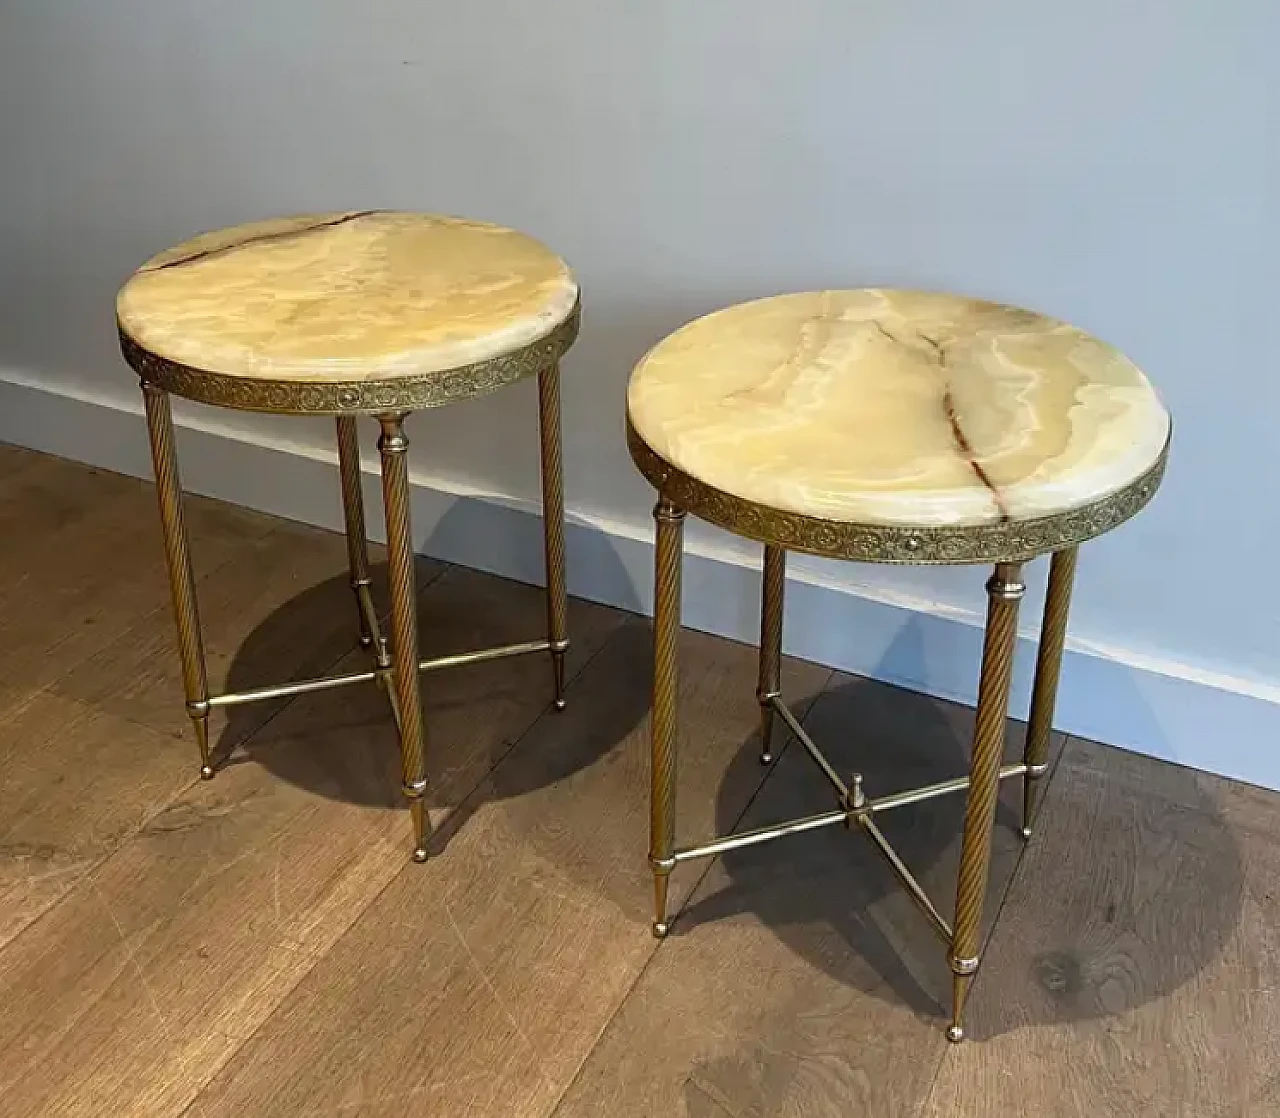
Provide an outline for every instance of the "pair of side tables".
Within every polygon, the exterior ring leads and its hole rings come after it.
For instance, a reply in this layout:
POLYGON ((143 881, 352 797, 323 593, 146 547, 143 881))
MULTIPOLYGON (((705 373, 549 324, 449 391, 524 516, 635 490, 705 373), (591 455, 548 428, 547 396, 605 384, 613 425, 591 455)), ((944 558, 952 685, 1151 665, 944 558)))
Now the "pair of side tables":
MULTIPOLYGON (((1160 484, 1168 449, 1170 419, 1143 374, 1117 351, 1068 325, 1022 310, 943 294, 868 289, 783 295, 729 308, 696 320, 658 344, 636 367, 628 389, 626 435, 633 461, 657 491, 650 859, 655 885, 654 935, 670 930, 667 882, 678 863, 841 822, 863 830, 944 942, 955 983, 948 1038, 962 1040, 964 1003, 980 958, 980 931, 999 782, 1020 778, 1024 789, 1023 835, 1030 838, 1037 782, 1044 775, 1078 544, 1112 529, 1142 508, 1160 484), (865 562, 992 565, 970 776, 876 797, 835 771, 783 700, 779 686, 787 551, 865 562), (686 513, 764 544, 759 681, 762 763, 771 764, 774 722, 779 718, 832 783, 836 805, 828 812, 679 849, 674 845, 682 531, 686 513), (967 798, 954 920, 939 912, 879 829, 876 815, 930 798, 964 792, 967 798), (1024 760, 1001 765, 1024 562, 1052 554, 1024 760)), ((549 654, 556 709, 563 708, 567 626, 559 362, 579 332, 579 289, 565 263, 538 242, 509 229, 455 218, 365 210, 274 220, 207 234, 152 258, 125 284, 116 302, 121 349, 142 381, 186 693, 205 779, 215 775, 207 724, 212 708, 360 683, 384 687, 399 734, 415 861, 428 857, 424 723, 418 678, 423 670, 523 654, 549 654), (351 581, 371 670, 220 695, 209 693, 170 410, 170 394, 229 408, 335 417, 351 581), (419 660, 405 419, 410 412, 485 394, 530 375, 538 377, 547 592, 546 637, 434 661, 419 660), (382 633, 370 588, 356 420, 366 414, 378 420, 390 588, 390 640, 382 633)))

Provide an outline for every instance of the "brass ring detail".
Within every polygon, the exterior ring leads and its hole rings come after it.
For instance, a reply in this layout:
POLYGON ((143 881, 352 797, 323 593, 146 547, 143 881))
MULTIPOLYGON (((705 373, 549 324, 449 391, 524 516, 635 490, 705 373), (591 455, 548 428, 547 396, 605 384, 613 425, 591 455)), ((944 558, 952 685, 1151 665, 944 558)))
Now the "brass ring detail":
POLYGON ((216 406, 282 414, 375 414, 410 411, 441 406, 467 398, 488 394, 506 385, 535 374, 558 361, 577 338, 580 320, 580 302, 576 302, 569 315, 542 337, 511 352, 476 363, 427 373, 347 381, 300 381, 237 376, 192 367, 164 358, 142 347, 117 324, 123 357, 144 381, 181 397, 216 406))
POLYGON ((729 493, 696 478, 660 457, 636 432, 628 416, 626 427, 627 443, 636 467, 663 497, 701 519, 736 534, 768 544, 824 557, 888 564, 948 564, 1018 562, 1073 546, 1108 532, 1140 511, 1153 497, 1163 478, 1169 447, 1168 439, 1155 462, 1147 471, 1116 492, 1098 500, 1064 512, 1031 519, 962 526, 913 527, 837 521, 774 508, 729 493))

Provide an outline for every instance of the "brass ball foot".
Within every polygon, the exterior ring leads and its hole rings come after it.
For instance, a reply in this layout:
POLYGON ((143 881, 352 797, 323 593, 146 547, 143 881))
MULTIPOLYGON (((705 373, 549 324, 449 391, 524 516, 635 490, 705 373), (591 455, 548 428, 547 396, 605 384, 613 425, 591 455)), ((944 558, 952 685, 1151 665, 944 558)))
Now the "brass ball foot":
POLYGON ((774 759, 773 754, 769 751, 763 751, 758 758, 761 765, 766 766, 771 765, 774 759))
POLYGON ((956 1024, 952 1024, 947 1028, 946 1033, 947 1038, 950 1042, 958 1044, 965 1039, 965 1032, 963 1026, 956 1024))
POLYGON ((553 704, 555 710, 559 712, 566 709, 567 703, 564 698, 556 698, 553 704))
POLYGON ((652 933, 655 938, 660 939, 664 939, 668 934, 670 927, 670 923, 666 921, 654 921, 652 924, 652 933))
POLYGON ((420 864, 427 862, 428 858, 428 850, 424 847, 418 847, 413 852, 412 859, 415 863, 420 864))
POLYGON ((362 649, 368 649, 372 647, 374 643, 372 638, 366 635, 361 635, 359 639, 359 644, 362 649))
POLYGON ((202 780, 210 780, 215 776, 215 771, 212 765, 208 764, 203 764, 200 769, 200 776, 202 780))
POLYGON ((1032 836, 1032 828, 1028 826, 1023 826, 1020 830, 1021 837, 1025 840, 1029 840, 1032 836))

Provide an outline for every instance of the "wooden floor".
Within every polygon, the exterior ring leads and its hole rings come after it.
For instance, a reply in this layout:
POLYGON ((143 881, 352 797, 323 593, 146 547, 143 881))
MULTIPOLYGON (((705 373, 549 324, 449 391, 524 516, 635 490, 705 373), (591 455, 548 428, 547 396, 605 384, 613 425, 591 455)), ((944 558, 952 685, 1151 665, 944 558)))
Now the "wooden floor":
MULTIPOLYGON (((215 726, 222 771, 201 783, 182 705, 153 494, 145 483, 0 445, 0 1115, 21 1116, 484 1116, 771 1118, 778 1116, 1176 1115, 1229 1118, 1280 1115, 1280 797, 1081 741, 1058 742, 1039 832, 1025 851, 1015 835, 1017 788, 1002 801, 989 913, 999 912, 971 1002, 971 1042, 952 1048, 941 1035, 950 979, 937 941, 860 836, 827 829, 680 870, 674 889, 683 914, 662 946, 649 937, 646 838, 648 623, 636 617, 575 601, 568 711, 549 711, 549 669, 541 657, 442 672, 426 678, 436 856, 413 866, 390 723, 377 689, 354 688, 236 712, 215 726)), ((199 499, 188 503, 211 676, 217 688, 303 676, 361 662, 340 537, 199 499)), ((678 830, 684 839, 831 807, 829 794, 797 747, 767 773, 755 763, 754 651, 717 638, 684 634, 678 830)), ((963 772, 970 711, 790 660, 783 685, 812 732, 875 793, 963 772)), ((421 565, 422 634, 429 655, 539 635, 543 605, 536 589, 424 560, 421 565)), ((886 829, 932 891, 949 905, 962 803, 953 799, 887 817, 886 829)))

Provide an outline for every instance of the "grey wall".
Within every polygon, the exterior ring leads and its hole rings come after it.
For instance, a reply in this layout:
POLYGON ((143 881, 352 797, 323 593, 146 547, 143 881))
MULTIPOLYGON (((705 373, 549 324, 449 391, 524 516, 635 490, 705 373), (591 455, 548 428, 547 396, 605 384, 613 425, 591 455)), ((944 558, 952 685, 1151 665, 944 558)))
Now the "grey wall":
MULTIPOLYGON (((113 399, 134 391, 113 347, 111 305, 114 287, 145 256, 195 231, 269 214, 314 209, 401 207, 459 212, 518 226, 546 240, 573 263, 585 288, 585 334, 566 367, 569 501, 575 511, 645 532, 650 494, 629 466, 619 431, 628 367, 658 337, 692 316, 735 300, 788 289, 880 283, 948 288, 1023 304, 1067 318, 1119 345, 1149 371, 1175 414, 1175 442, 1166 491, 1141 519, 1090 549, 1082 570, 1075 632, 1086 640, 1263 685, 1280 685, 1280 609, 1274 588, 1280 455, 1277 320, 1280 316, 1280 66, 1280 6, 1272 0, 653 0, 364 0, 6 0, 0 27, 0 374, 113 399)), ((518 498, 536 493, 527 391, 414 419, 419 461, 445 481, 518 498)), ((843 568, 830 577, 971 609, 981 581, 963 572, 897 572, 843 568)), ((329 430, 286 421, 291 438, 321 441, 329 430)))

